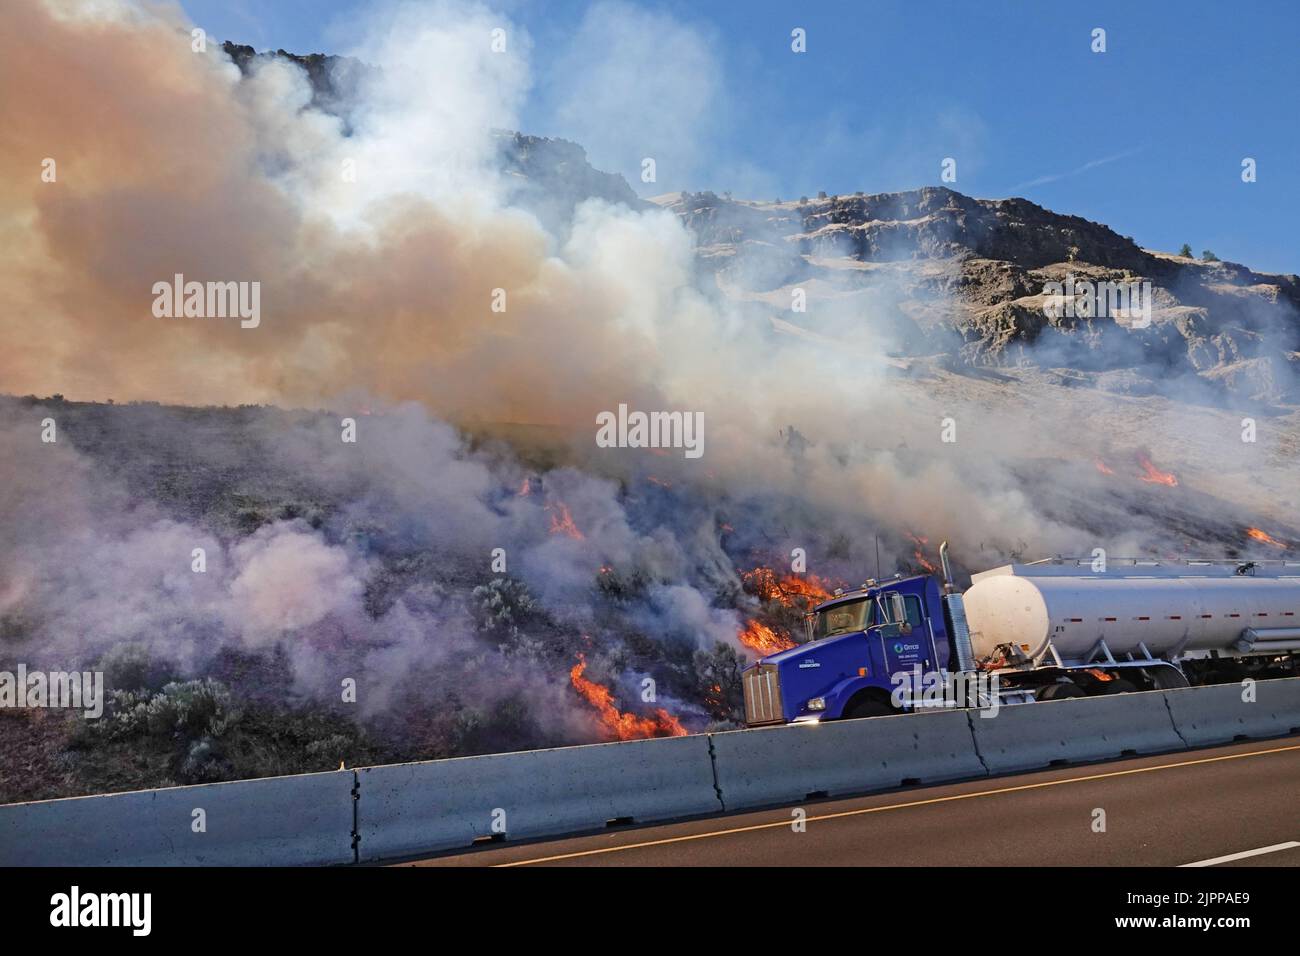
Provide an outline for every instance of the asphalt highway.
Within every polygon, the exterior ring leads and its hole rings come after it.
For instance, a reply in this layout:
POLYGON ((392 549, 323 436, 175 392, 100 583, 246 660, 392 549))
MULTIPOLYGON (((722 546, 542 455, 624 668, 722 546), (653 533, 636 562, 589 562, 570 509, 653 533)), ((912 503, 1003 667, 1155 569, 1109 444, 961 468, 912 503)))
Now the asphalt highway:
POLYGON ((794 806, 543 841, 491 844, 404 864, 424 866, 912 866, 1012 865, 1029 866, 1300 866, 1300 735, 1160 756, 1136 758, 852 798, 810 801, 794 806))

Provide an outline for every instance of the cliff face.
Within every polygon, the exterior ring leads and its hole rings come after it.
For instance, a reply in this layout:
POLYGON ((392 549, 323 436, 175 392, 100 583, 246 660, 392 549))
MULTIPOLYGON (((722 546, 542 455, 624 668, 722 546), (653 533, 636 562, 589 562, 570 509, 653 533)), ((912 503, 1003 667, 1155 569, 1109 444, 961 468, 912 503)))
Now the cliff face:
POLYGON ((571 220, 574 208, 583 201, 593 198, 634 208, 651 208, 650 204, 640 200, 621 175, 599 171, 591 166, 582 147, 566 140, 537 137, 509 131, 495 131, 494 136, 498 144, 501 169, 516 182, 515 200, 538 215, 553 232, 563 232, 571 220))
MULTIPOLYGON (((506 130, 494 130, 491 135, 498 148, 499 167, 514 187, 512 201, 537 215, 552 232, 565 233, 576 205, 587 199, 594 198, 635 208, 647 207, 621 176, 592 168, 581 145, 560 139, 532 136, 506 130)), ((297 55, 281 50, 259 53, 253 47, 226 42, 222 49, 246 76, 260 58, 278 58, 294 63, 305 71, 313 89, 313 106, 341 117, 349 127, 354 118, 353 107, 358 89, 376 69, 354 58, 317 54, 297 55)))
POLYGON ((358 85, 372 68, 355 58, 321 54, 299 55, 289 53, 282 49, 272 52, 259 53, 251 46, 226 41, 222 45, 223 50, 243 73, 247 74, 259 58, 279 58, 295 63, 306 72, 314 91, 313 104, 330 112, 344 113, 349 100, 355 93, 358 85))
POLYGON ((1268 402, 1300 404, 1300 278, 1257 273, 1233 262, 1207 262, 1146 250, 1102 224, 1050 211, 1024 199, 981 200, 944 188, 928 187, 907 192, 770 202, 737 201, 706 192, 670 194, 656 201, 679 216, 698 238, 700 263, 731 296, 761 300, 789 312, 794 289, 808 291, 807 314, 790 316, 800 325, 817 326, 817 299, 833 301, 838 317, 857 312, 863 322, 880 322, 890 334, 896 353, 910 355, 945 353, 967 363, 985 365, 1027 364, 1075 369, 1098 384, 1127 391, 1144 390, 1155 376, 1183 379, 1192 386, 1268 402), (1072 278, 1077 283, 1150 283, 1150 325, 1108 315, 1084 315, 1082 297, 1076 315, 1052 314, 1050 285, 1072 278))
MULTIPOLYGON (((1051 211, 1025 199, 983 200, 939 186, 903 192, 847 195, 769 202, 735 200, 709 192, 669 194, 653 201, 678 216, 694 235, 701 274, 747 307, 765 307, 773 318, 816 334, 827 315, 880 327, 882 348, 895 354, 969 366, 1027 365, 1055 369, 1072 382, 1138 394, 1176 381, 1181 389, 1274 404, 1300 405, 1300 278, 1259 273, 1229 262, 1205 262, 1142 248, 1103 224, 1051 211), (1111 315, 1055 314, 1048 308, 1051 285, 1067 282, 1150 284, 1149 322, 1134 323, 1111 315), (808 301, 805 313, 791 310, 792 297, 802 288, 808 301)), ((577 143, 495 130, 501 170, 515 186, 511 200, 535 213, 557 236, 566 233, 577 205, 590 197, 635 208, 650 208, 620 175, 595 170, 577 143)), ((348 57, 255 53, 252 48, 227 43, 224 50, 246 72, 258 56, 285 57, 304 68, 316 92, 316 105, 348 118, 350 98, 370 67, 348 57)))

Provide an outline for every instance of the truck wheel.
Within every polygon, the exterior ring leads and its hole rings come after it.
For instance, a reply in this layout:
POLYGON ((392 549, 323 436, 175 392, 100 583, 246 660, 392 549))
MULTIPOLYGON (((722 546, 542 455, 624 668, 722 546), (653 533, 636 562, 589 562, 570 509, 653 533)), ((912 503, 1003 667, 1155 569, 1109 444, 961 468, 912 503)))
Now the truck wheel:
POLYGON ((1037 701, 1044 701, 1079 698, 1086 696, 1083 690, 1073 683, 1054 683, 1040 688, 1037 695, 1037 701))
POLYGON ((843 719, 854 719, 894 715, 897 711, 887 702, 873 696, 866 696, 851 703, 843 715, 843 719))
POLYGON ((1115 678, 1109 681, 1099 683, 1097 690, 1096 696, 1106 696, 1123 693, 1131 693, 1137 691, 1137 687, 1129 681, 1121 678, 1115 678))

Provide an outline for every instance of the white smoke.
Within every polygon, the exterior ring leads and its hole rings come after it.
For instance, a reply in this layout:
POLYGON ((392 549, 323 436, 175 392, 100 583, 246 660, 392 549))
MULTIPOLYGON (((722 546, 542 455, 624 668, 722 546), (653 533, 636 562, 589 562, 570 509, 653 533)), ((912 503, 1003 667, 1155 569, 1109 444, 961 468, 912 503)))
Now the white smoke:
MULTIPOLYGON (((1013 390, 932 367, 902 372, 889 355, 915 327, 897 314, 906 290, 880 272, 857 297, 830 287, 796 323, 788 310, 788 254, 748 261, 759 295, 739 301, 700 276, 695 239, 673 213, 585 201, 560 233, 516 202, 518 186, 499 164, 497 129, 515 129, 534 80, 529 39, 517 24, 477 3, 397 4, 364 26, 354 54, 373 66, 342 116, 317 108, 305 72, 283 61, 260 61, 246 79, 218 48, 192 53, 188 25, 171 7, 23 0, 0 8, 0 32, 24 38, 26 51, 0 60, 0 237, 0 282, 12 307, 0 315, 0 390, 96 399, 328 407, 359 418, 358 443, 340 443, 336 414, 281 427, 250 424, 251 446, 222 451, 234 487, 248 464, 269 461, 330 499, 319 528, 291 516, 241 538, 198 518, 181 522, 143 492, 96 473, 93 458, 39 442, 33 421, 60 408, 32 405, 0 438, 0 615, 14 618, 43 655, 84 660, 123 642, 143 643, 190 669, 232 648, 283 650, 300 692, 336 696, 341 673, 365 674, 369 709, 457 678, 483 697, 527 687, 540 703, 564 701, 562 672, 538 681, 527 643, 485 652, 466 591, 483 580, 494 547, 565 634, 613 629, 591 591, 602 566, 636 581, 620 624, 665 644, 735 643, 737 563, 810 548, 810 570, 873 573, 877 535, 889 568, 912 558, 904 532, 952 537, 955 553, 973 567, 1003 562, 1012 551, 1085 553, 1101 542, 1120 552, 1186 544, 1163 517, 1129 512, 1135 493, 1106 486, 1090 460, 1108 447, 1159 446, 1161 464, 1186 465, 1160 428, 1185 436, 1186 422, 1078 402, 1066 389, 1013 390), (595 413, 618 407, 702 412, 708 425, 704 459, 644 458, 595 448, 595 413), (263 324, 249 332, 216 320, 155 320, 149 310, 151 285, 178 272, 197 279, 262 281, 263 324), (450 423, 555 425, 574 441, 561 468, 469 451, 450 423), (384 592, 380 579, 412 552, 428 558, 384 592), (1085 470, 1056 486, 1040 467, 1043 458, 1085 470), (30 157, 56 157, 59 180, 42 183, 30 157), (643 479, 651 472, 674 488, 658 506, 643 479), (208 572, 191 572, 190 553, 206 550, 208 572), (579 533, 554 532, 564 507, 579 533), (831 537, 845 538, 844 558, 829 556, 831 537), (496 290, 506 293, 505 312, 490 309, 496 290), (721 518, 735 527, 724 547, 721 518)), ((628 155, 643 124, 652 151, 688 168, 702 115, 686 80, 703 83, 702 105, 719 82, 704 45, 681 24, 619 4, 595 8, 578 39, 615 38, 594 69, 560 97, 558 114, 572 129, 596 131, 597 157, 628 155), (651 55, 645 29, 673 38, 685 72, 631 88, 651 55), (627 104, 626 122, 610 123, 617 101, 627 104)), ((1185 510, 1206 516, 1216 502, 1184 498, 1185 510)), ((563 727, 576 713, 553 705, 563 727)))

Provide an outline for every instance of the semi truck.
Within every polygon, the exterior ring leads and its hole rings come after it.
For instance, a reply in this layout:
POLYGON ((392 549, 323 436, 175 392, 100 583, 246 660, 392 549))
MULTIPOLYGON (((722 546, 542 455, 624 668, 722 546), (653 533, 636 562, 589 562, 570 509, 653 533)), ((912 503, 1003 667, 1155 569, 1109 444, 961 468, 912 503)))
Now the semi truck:
POLYGON ((915 710, 932 702, 921 690, 933 686, 977 688, 977 694, 964 699, 945 696, 942 705, 987 707, 1258 678, 1296 676, 1300 641, 1300 561, 1250 561, 1111 559, 1100 566, 1094 559, 1056 557, 1028 563, 1014 563, 973 574, 971 587, 962 594, 954 585, 946 540, 940 548, 942 582, 933 575, 896 576, 888 580, 869 580, 856 590, 839 589, 805 616, 807 642, 763 658, 742 673, 746 725, 751 726, 882 716, 915 710))

